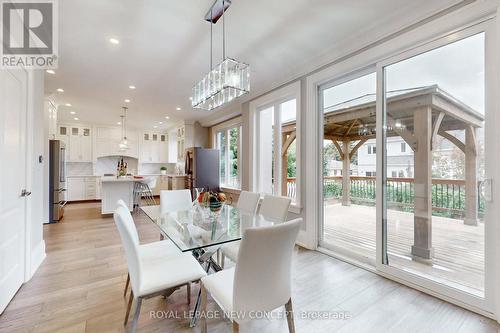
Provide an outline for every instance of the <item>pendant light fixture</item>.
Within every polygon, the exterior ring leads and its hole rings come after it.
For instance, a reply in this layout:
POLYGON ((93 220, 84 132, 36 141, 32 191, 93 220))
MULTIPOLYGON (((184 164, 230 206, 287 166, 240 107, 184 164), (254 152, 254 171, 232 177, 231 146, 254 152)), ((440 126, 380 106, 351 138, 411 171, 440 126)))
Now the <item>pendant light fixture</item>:
POLYGON ((216 0, 206 15, 204 19, 210 23, 210 70, 192 89, 191 103, 193 108, 205 109, 209 111, 219 107, 250 91, 250 69, 249 65, 226 56, 225 25, 225 12, 231 4, 231 0, 216 0), (222 45, 222 62, 214 67, 212 63, 212 54, 213 48, 212 44, 213 36, 213 27, 217 22, 222 17, 222 28, 223 32, 222 45))
POLYGON ((129 149, 128 141, 126 133, 126 119, 128 107, 124 107, 126 106, 122 107, 123 111, 123 114, 119 117, 121 118, 122 132, 122 139, 119 144, 119 150, 121 151, 125 151, 129 149))

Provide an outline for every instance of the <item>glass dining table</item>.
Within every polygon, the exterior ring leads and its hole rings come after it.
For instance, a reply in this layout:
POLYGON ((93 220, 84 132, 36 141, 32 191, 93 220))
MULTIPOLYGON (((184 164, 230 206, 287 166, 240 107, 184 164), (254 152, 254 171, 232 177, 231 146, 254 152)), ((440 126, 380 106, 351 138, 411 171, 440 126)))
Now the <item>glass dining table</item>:
MULTIPOLYGON (((228 205, 223 206, 219 212, 211 212, 207 209, 195 204, 190 210, 186 210, 162 213, 160 205, 142 206, 141 209, 149 219, 159 230, 162 236, 169 239, 174 244, 183 252, 192 252, 193 255, 204 268, 208 274, 211 269, 216 272, 222 269, 220 266, 213 258, 214 253, 224 244, 239 241, 247 228, 271 226, 279 222, 264 218, 262 215, 249 213, 228 205)), ((191 328, 196 325, 198 311, 200 300, 200 294, 199 292, 194 311, 194 315, 191 320, 191 328)))

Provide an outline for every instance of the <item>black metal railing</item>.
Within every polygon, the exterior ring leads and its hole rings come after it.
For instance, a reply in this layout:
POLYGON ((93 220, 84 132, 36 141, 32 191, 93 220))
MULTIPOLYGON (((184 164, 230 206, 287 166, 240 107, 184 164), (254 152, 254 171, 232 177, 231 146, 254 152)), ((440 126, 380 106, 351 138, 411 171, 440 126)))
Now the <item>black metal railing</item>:
MULTIPOLYGON (((465 180, 432 178, 432 203, 433 215, 452 217, 463 217, 465 213, 465 180)), ((387 178, 387 183, 386 192, 388 208, 412 212, 414 208, 414 178, 387 178)), ((365 205, 375 205, 376 189, 376 177, 350 176, 350 199, 353 203, 365 205)), ((330 176, 324 177, 323 186, 324 200, 342 198, 342 176, 330 176)), ((287 183, 288 197, 295 198, 296 193, 296 178, 288 178, 287 183)), ((481 217, 484 213, 484 200, 480 194, 480 185, 478 182, 478 212, 481 217)))

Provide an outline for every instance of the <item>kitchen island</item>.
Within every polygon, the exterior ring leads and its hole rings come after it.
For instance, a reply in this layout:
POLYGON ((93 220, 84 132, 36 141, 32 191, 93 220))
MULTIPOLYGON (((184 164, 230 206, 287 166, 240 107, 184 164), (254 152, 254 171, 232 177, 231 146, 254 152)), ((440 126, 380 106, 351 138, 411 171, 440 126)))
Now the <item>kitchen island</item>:
POLYGON ((101 214, 112 214, 116 209, 118 200, 123 200, 127 205, 130 211, 133 211, 134 187, 136 182, 140 182, 144 179, 137 179, 131 176, 120 177, 112 176, 105 176, 101 178, 101 214))

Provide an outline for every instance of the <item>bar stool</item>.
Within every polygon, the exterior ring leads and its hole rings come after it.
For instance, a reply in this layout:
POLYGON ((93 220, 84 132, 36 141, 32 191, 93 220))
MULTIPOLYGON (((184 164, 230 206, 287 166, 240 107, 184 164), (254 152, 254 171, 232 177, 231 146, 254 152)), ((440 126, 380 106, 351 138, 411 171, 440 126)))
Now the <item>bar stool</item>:
POLYGON ((147 205, 157 205, 153 194, 153 190, 156 186, 157 180, 155 177, 149 177, 140 182, 136 182, 134 188, 134 208, 141 207, 141 199, 145 199, 147 205))

